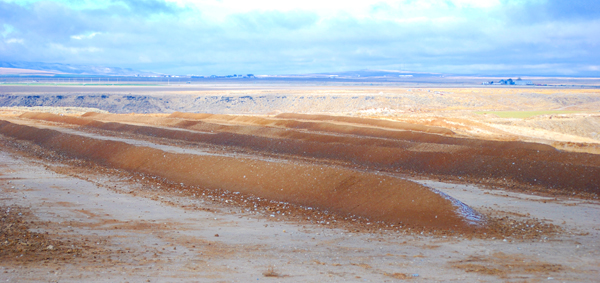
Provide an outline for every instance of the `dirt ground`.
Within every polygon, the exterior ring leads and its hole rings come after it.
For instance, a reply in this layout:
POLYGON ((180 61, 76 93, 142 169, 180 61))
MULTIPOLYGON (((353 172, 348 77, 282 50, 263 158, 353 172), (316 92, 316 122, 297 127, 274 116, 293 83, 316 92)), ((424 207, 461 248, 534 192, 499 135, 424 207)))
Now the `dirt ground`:
POLYGON ((476 209, 519 219, 537 218, 561 227, 562 232, 533 239, 471 239, 459 236, 430 236, 407 232, 381 231, 355 231, 352 226, 334 228, 285 218, 279 215, 248 212, 221 202, 186 197, 147 187, 126 177, 99 175, 18 155, 4 150, 0 155, 3 223, 12 215, 12 222, 47 238, 41 247, 30 249, 32 243, 22 246, 16 251, 4 244, 0 277, 3 281, 100 282, 166 282, 246 282, 250 280, 279 282, 318 281, 392 282, 398 280, 477 282, 512 282, 556 280, 562 282, 592 282, 598 278, 600 265, 598 241, 600 229, 598 201, 542 197, 480 188, 475 185, 469 185, 420 180, 423 184, 443 191, 476 209))
POLYGON ((257 281, 280 282, 401 282, 594 282, 600 278, 600 202, 598 196, 597 114, 588 108, 583 113, 540 116, 525 119, 501 118, 462 110, 412 113, 366 111, 351 118, 264 115, 258 116, 167 114, 137 115, 83 114, 87 109, 35 109, 46 114, 35 114, 17 108, 4 110, 0 118, 0 282, 240 282, 257 281), (214 163, 176 175, 182 161, 214 163), (410 216, 421 221, 397 223, 389 218, 410 216), (436 219, 456 222, 452 227, 435 224, 436 219), (159 150, 163 162, 147 157, 159 150), (447 215, 431 213, 431 203, 447 215), (494 164, 495 170, 484 169, 484 164, 494 164), (429 196, 419 200, 412 192, 429 196), (95 146, 106 149, 106 153, 94 151, 95 146), (416 164, 426 158, 430 163, 416 164), (397 186, 398 193, 387 188, 397 186))

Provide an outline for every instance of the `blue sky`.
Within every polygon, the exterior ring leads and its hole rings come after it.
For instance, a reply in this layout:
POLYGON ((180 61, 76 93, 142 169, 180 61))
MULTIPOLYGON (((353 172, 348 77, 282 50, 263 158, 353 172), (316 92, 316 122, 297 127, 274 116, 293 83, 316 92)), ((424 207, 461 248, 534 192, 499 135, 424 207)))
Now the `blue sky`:
POLYGON ((23 61, 74 64, 88 64, 131 68, 173 74, 219 75, 236 73, 281 74, 328 72, 368 69, 404 70, 461 74, 502 75, 541 75, 600 76, 600 1, 534 0, 473 0, 329 1, 305 0, 301 1, 225 0, 113 0, 102 1, 81 0, 0 0, 0 61, 23 61))

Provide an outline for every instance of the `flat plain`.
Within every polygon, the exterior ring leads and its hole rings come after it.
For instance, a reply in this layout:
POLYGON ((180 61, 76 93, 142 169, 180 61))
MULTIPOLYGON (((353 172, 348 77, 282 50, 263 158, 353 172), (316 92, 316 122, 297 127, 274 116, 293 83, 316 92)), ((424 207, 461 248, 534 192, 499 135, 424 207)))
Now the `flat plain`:
POLYGON ((2 225, 0 278, 8 281, 239 282, 255 281, 292 282, 393 282, 403 280, 434 282, 591 282, 600 277, 600 200, 600 90, 593 88, 522 87, 433 87, 429 85, 274 84, 224 84, 152 86, 110 85, 0 86, 0 176, 2 225))

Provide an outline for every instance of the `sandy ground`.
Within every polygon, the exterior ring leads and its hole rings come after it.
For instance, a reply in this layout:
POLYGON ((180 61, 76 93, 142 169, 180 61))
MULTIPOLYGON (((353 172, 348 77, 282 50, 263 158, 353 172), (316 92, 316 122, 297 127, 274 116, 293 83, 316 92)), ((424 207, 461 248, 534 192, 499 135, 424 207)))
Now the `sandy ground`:
POLYGON ((0 154, 0 204, 3 210, 20 208, 32 212, 23 216, 32 231, 48 232, 49 237, 71 244, 83 251, 72 259, 48 258, 40 261, 26 262, 4 257, 0 268, 0 281, 99 282, 238 282, 259 281, 280 282, 340 282, 393 282, 399 280, 411 280, 429 282, 535 282, 551 280, 561 282, 592 282, 600 276, 600 220, 596 217, 600 212, 600 201, 535 196, 481 188, 474 185, 456 184, 427 180, 416 180, 427 186, 441 190, 480 211, 516 217, 543 219, 564 229, 561 233, 528 240, 504 239, 469 239, 458 236, 444 237, 389 231, 354 232, 352 228, 339 229, 290 220, 282 216, 248 212, 237 207, 201 198, 182 197, 136 183, 127 177, 96 173, 19 155, 5 147, 0 154))
MULTIPOLYGON (((73 159, 28 142, 0 135, 0 282, 316 282, 394 282, 401 281, 444 282, 600 282, 600 208, 596 183, 570 188, 491 181, 484 177, 462 178, 460 174, 433 175, 385 170, 386 152, 362 150, 374 145, 424 157, 448 152, 449 156, 468 150, 467 146, 379 136, 386 127, 370 126, 371 133, 358 131, 367 125, 337 122, 328 130, 224 120, 167 121, 168 113, 178 109, 212 108, 217 113, 258 113, 271 120, 280 112, 325 113, 412 123, 428 131, 437 126, 453 132, 452 138, 481 140, 482 144, 510 141, 536 142, 540 148, 554 146, 568 160, 548 159, 514 160, 530 167, 543 162, 573 171, 572 163, 582 163, 589 172, 596 172, 600 150, 599 90, 588 89, 433 88, 415 87, 310 87, 294 89, 286 86, 221 86, 192 89, 177 88, 140 90, 133 88, 112 90, 99 86, 92 89, 56 89, 56 93, 46 93, 45 87, 0 89, 7 99, 15 91, 14 107, 0 109, 1 120, 104 141, 120 141, 136 147, 146 147, 172 154, 245 158, 266 162, 321 165, 408 180, 443 193, 495 221, 504 223, 493 234, 431 233, 353 220, 334 222, 320 212, 287 210, 264 199, 240 203, 240 199, 218 190, 206 195, 182 184, 167 184, 148 174, 107 167, 87 158, 73 159), (43 107, 34 110, 76 117, 89 110, 120 110, 123 114, 141 109, 163 109, 162 114, 112 116, 99 114, 97 120, 122 126, 121 130, 110 130, 108 126, 81 126, 60 120, 18 118, 41 100, 43 107), (249 135, 269 143, 269 147, 229 145, 227 139, 210 143, 152 135, 161 132, 127 132, 125 125, 208 135, 226 132, 228 138, 249 135), (356 142, 361 151, 356 156, 366 160, 362 166, 348 150, 348 157, 325 159, 310 151, 293 153, 306 140, 330 147, 329 139, 341 145, 329 151, 341 155, 343 142, 356 142), (577 110, 582 112, 520 119, 477 114, 481 110, 557 110, 577 110), (275 147, 278 141, 294 141, 289 148, 275 147), (382 159, 369 163, 370 153, 381 153, 382 159), (47 108, 45 103, 61 105, 68 108, 47 108), (71 104, 83 93, 83 104, 71 104), (107 91, 107 98, 96 95, 107 91)), ((434 137, 415 130, 416 137, 434 137)), ((579 179, 597 180, 594 174, 579 179)), ((464 162, 483 157, 473 155, 464 162)))

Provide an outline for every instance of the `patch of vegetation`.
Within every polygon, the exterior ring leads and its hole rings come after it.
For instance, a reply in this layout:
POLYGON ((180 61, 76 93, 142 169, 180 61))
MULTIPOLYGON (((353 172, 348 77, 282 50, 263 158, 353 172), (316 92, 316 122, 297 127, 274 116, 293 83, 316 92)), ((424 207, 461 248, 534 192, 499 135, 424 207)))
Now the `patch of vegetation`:
POLYGON ((263 276, 268 277, 284 277, 286 276, 282 275, 275 271, 274 267, 269 267, 267 271, 263 272, 263 276))

